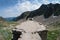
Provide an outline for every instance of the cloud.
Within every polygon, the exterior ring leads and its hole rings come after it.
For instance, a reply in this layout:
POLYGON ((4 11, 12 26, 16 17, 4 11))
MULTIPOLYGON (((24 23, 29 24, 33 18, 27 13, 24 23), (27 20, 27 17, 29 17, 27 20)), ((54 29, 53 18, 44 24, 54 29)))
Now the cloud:
POLYGON ((56 4, 54 3, 59 3, 60 4, 59 0, 56 0, 51 2, 53 3, 56 4))
MULTIPOLYGON (((31 1, 28 0, 18 0, 18 3, 13 6, 9 7, 3 10, 2 10, 2 12, 4 15, 2 15, 3 17, 16 17, 16 16, 19 16, 20 14, 26 11, 32 11, 32 10, 35 10, 38 9, 41 6, 41 4, 49 4, 51 2, 47 0, 43 0, 40 2, 38 0, 31 0, 31 1), (22 1, 22 2, 21 1, 22 1), (31 2, 32 1, 32 2, 31 2)), ((59 1, 52 1, 52 3, 59 3, 59 1)))
POLYGON ((43 2, 42 0, 43 4, 47 4, 51 3, 47 0, 43 0, 43 2))
POLYGON ((14 6, 6 8, 8 9, 3 10, 3 12, 5 15, 3 16, 8 17, 12 17, 17 16, 26 11, 30 11, 38 9, 41 5, 41 3, 40 3, 36 0, 35 1, 36 3, 31 2, 33 3, 29 2, 31 1, 27 1, 23 0, 25 1, 21 3, 19 1, 21 0, 19 0, 17 4, 14 6))
POLYGON ((19 2, 17 7, 19 11, 20 9, 21 12, 25 11, 29 11, 34 10, 40 7, 41 4, 40 3, 38 4, 37 0, 34 4, 29 1, 24 1, 26 2, 19 4, 19 2))

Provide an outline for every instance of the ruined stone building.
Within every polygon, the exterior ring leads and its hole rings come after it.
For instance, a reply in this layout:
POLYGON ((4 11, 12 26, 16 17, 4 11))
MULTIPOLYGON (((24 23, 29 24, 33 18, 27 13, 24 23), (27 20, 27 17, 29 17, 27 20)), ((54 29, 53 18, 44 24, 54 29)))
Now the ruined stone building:
POLYGON ((47 38, 47 31, 46 26, 38 22, 30 20, 26 20, 28 21, 23 22, 15 27, 15 29, 13 29, 13 36, 12 40, 46 40, 47 38))

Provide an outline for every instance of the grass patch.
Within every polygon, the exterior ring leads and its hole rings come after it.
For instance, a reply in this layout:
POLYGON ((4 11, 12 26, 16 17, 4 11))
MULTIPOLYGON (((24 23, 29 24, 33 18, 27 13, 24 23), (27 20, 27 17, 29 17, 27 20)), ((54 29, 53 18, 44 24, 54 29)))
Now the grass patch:
POLYGON ((12 38, 12 31, 11 33, 12 30, 10 26, 10 25, 14 26, 18 24, 15 22, 0 22, 0 34, 4 37, 1 39, 7 40, 11 40, 12 38), (9 28, 10 28, 10 29, 9 30, 9 28))
POLYGON ((0 33, 3 37, 4 40, 11 40, 12 36, 12 34, 10 30, 4 30, 0 29, 0 33))
POLYGON ((60 29, 58 30, 48 31, 48 35, 47 40, 56 40, 57 38, 60 34, 60 29))

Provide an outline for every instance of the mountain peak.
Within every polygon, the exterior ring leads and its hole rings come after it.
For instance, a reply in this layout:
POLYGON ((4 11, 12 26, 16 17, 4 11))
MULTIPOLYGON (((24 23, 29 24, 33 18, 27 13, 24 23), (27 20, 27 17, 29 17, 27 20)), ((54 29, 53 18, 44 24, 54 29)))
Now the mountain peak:
POLYGON ((43 4, 40 6, 41 7, 37 9, 32 11, 27 11, 21 14, 20 16, 16 17, 16 21, 17 21, 21 19, 25 19, 23 18, 27 19, 30 18, 34 18, 34 17, 43 15, 44 19, 46 19, 52 16, 52 15, 55 16, 59 16, 60 14, 60 10, 59 12, 60 8, 60 4, 58 3, 54 4, 50 3, 51 4, 43 4))

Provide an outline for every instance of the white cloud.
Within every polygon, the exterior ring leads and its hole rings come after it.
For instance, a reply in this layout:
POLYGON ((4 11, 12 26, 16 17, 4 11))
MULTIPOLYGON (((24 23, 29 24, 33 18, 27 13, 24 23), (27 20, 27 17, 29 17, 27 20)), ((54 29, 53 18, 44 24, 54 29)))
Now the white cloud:
POLYGON ((59 0, 56 0, 51 2, 55 4, 56 3, 60 3, 59 0))
MULTIPOLYGON (((31 2, 27 0, 22 0, 23 1, 24 2, 20 3, 21 0, 20 0, 18 0, 18 3, 14 6, 8 8, 4 10, 3 9, 3 14, 6 14, 2 16, 7 17, 12 17, 17 16, 26 11, 30 11, 38 9, 41 5, 42 4, 47 4, 51 3, 47 0, 42 0, 42 3, 41 3, 37 0, 35 0, 31 2)), ((59 1, 52 1, 52 3, 59 3, 59 1)))
POLYGON ((41 4, 35 3, 37 4, 33 4, 29 1, 26 1, 26 2, 19 4, 19 2, 17 7, 19 11, 20 9, 21 13, 23 11, 29 11, 34 10, 40 7, 41 4))
POLYGON ((51 3, 47 0, 43 0, 43 2, 42 0, 43 4, 47 4, 51 3))
POLYGON ((36 0, 35 1, 37 2, 34 4, 29 1, 25 1, 22 3, 21 4, 18 0, 18 2, 15 6, 7 8, 8 9, 3 10, 3 14, 4 12, 6 16, 4 17, 10 17, 17 16, 26 11, 31 11, 39 8, 41 4, 42 3, 40 3, 36 0))

